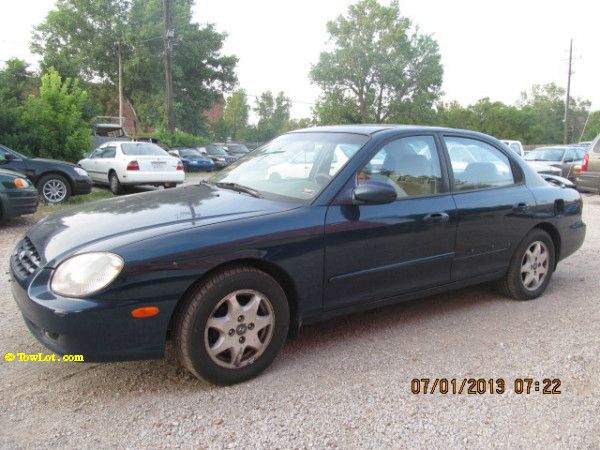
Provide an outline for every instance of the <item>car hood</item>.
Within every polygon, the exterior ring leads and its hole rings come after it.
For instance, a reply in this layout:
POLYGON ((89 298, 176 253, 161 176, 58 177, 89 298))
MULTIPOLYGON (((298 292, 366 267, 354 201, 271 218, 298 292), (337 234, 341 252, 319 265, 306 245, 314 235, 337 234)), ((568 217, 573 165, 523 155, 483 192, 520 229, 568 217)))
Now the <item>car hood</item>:
POLYGON ((89 251, 110 250, 120 246, 192 227, 198 227, 217 223, 279 212, 295 208, 298 204, 251 197, 245 194, 205 185, 193 185, 175 189, 162 190, 136 194, 89 203, 54 214, 40 221, 29 230, 27 235, 46 264, 51 267, 66 257, 77 252, 89 251))
POLYGON ((41 158, 31 158, 31 160, 36 162, 39 163, 44 163, 50 165, 64 165, 73 167, 77 167, 77 165, 72 163, 56 160, 41 158))

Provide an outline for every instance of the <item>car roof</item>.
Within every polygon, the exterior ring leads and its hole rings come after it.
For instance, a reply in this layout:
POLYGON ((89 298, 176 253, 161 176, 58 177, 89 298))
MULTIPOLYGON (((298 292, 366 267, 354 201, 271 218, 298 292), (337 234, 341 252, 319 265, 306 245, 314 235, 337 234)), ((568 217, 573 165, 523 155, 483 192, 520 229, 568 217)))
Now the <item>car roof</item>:
POLYGON ((470 130, 441 127, 418 125, 396 124, 350 124, 346 125, 338 125, 320 126, 301 129, 290 131, 290 133, 321 132, 330 132, 351 133, 367 135, 373 135, 380 132, 390 130, 394 130, 416 132, 435 132, 458 133, 476 136, 483 136, 485 134, 470 130))

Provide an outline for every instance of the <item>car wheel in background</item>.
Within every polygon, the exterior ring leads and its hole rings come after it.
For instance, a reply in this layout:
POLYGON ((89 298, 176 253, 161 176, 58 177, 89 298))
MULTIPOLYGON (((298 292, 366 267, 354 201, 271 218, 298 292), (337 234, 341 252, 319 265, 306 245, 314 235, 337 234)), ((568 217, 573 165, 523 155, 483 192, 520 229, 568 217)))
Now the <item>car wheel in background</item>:
POLYGON ((203 283, 185 299, 176 319, 175 333, 177 350, 182 364, 195 376, 217 384, 233 384, 252 378, 268 367, 284 345, 289 325, 289 308, 286 296, 280 285, 269 275, 252 267, 237 266, 216 273, 203 283))
POLYGON ((45 203, 52 204, 60 203, 69 199, 71 195, 71 188, 70 184, 65 177, 57 174, 50 174, 42 177, 38 182, 37 187, 45 203))
POLYGON ((111 192, 115 195, 119 195, 123 193, 123 187, 116 173, 115 172, 111 172, 109 176, 109 183, 111 192))
POLYGON ((163 185, 165 189, 175 188, 178 185, 175 183, 167 183, 163 185))
POLYGON ((505 277, 498 282, 499 290, 505 295, 518 300, 530 300, 539 297, 546 289, 551 279, 555 266, 555 251, 554 244, 551 238, 545 231, 536 228, 527 234, 512 256, 509 268, 505 277))

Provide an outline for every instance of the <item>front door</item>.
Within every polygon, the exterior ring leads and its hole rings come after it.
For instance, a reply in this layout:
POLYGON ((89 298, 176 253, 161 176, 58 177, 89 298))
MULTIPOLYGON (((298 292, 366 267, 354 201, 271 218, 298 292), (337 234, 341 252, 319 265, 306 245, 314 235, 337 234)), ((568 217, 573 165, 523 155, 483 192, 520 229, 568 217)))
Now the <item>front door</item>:
POLYGON ((378 205, 332 205, 328 208, 325 231, 325 309, 332 309, 353 304, 380 300, 401 294, 444 284, 450 281, 454 249, 456 224, 454 202, 448 191, 448 181, 443 173, 439 151, 432 135, 399 138, 385 144, 355 176, 354 184, 372 180, 388 183, 396 189, 398 197, 394 203, 378 205))

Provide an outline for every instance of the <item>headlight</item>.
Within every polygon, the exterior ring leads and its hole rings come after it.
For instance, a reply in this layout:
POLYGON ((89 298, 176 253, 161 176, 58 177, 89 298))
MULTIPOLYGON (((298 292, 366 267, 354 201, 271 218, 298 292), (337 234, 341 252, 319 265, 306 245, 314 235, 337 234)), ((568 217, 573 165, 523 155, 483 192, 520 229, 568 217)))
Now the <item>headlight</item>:
POLYGON ((19 189, 24 188, 26 188, 30 186, 30 184, 28 181, 28 180, 21 178, 15 178, 13 181, 15 187, 19 189))
POLYGON ((123 259, 119 256, 115 254, 106 252, 91 252, 74 256, 66 260, 58 266, 52 277, 51 284, 51 288, 54 293, 70 297, 83 297, 94 293, 109 285, 120 273, 124 265, 123 259))
POLYGON ((82 176, 88 177, 89 176, 86 170, 80 167, 75 167, 74 169, 76 173, 82 176))

